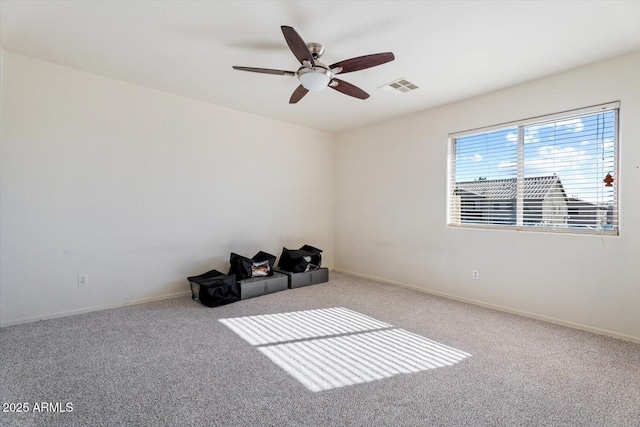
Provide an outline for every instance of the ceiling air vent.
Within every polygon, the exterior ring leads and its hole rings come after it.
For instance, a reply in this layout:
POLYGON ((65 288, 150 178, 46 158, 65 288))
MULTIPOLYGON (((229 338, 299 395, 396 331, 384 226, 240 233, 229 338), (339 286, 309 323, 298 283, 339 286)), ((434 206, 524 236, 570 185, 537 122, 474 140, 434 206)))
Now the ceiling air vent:
POLYGON ((394 93, 408 92, 417 89, 419 87, 403 78, 398 79, 379 87, 381 90, 394 93))

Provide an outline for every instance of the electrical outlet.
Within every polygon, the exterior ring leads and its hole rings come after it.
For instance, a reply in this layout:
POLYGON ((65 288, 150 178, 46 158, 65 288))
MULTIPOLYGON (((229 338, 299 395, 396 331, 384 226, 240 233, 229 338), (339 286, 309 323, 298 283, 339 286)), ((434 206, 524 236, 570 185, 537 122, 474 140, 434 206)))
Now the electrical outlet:
POLYGON ((479 280, 479 271, 477 270, 472 270, 472 278, 475 280, 479 280))
POLYGON ((88 275, 84 274, 79 274, 78 277, 78 286, 86 286, 88 283, 88 275))

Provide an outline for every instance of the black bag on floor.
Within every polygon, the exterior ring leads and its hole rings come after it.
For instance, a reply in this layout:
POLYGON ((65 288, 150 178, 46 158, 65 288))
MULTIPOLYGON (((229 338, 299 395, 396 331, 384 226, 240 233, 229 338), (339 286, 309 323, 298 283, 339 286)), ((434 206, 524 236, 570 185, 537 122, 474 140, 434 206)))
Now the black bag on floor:
POLYGON ((216 270, 212 270, 199 276, 193 276, 187 278, 191 285, 192 299, 199 301, 204 305, 210 307, 214 307, 229 304, 240 300, 240 287, 234 275, 226 275, 216 270))
POLYGON ((297 273, 320 269, 322 257, 321 256, 322 250, 308 245, 305 245, 297 250, 290 250, 284 247, 279 262, 278 267, 285 271, 297 273))
POLYGON ((260 251, 254 257, 248 258, 231 252, 230 261, 231 266, 228 274, 231 275, 231 274, 235 275, 238 281, 253 277, 264 277, 273 275, 273 267, 276 260, 276 256, 260 251))

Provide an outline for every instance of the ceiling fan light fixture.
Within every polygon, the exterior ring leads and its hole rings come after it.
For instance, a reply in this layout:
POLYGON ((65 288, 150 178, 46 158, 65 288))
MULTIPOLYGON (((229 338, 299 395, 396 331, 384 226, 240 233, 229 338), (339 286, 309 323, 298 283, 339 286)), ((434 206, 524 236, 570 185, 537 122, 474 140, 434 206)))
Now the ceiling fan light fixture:
POLYGON ((325 88, 329 83, 333 77, 331 72, 329 70, 319 67, 302 68, 298 73, 298 77, 300 82, 304 88, 310 91, 319 91, 325 88))

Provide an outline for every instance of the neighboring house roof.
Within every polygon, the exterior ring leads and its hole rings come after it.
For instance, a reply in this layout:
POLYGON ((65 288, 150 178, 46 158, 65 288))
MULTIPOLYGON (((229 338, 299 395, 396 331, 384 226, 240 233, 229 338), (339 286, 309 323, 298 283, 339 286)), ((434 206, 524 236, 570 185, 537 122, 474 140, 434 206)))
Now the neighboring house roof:
MULTIPOLYGON (((456 193, 462 192, 462 191, 479 195, 488 199, 500 199, 507 200, 516 198, 517 189, 516 184, 516 178, 511 179, 489 180, 483 180, 460 182, 456 182, 456 193)), ((560 186, 561 190, 564 194, 564 189, 559 179, 555 174, 551 176, 541 176, 524 178, 524 199, 544 199, 557 182, 560 186)))

